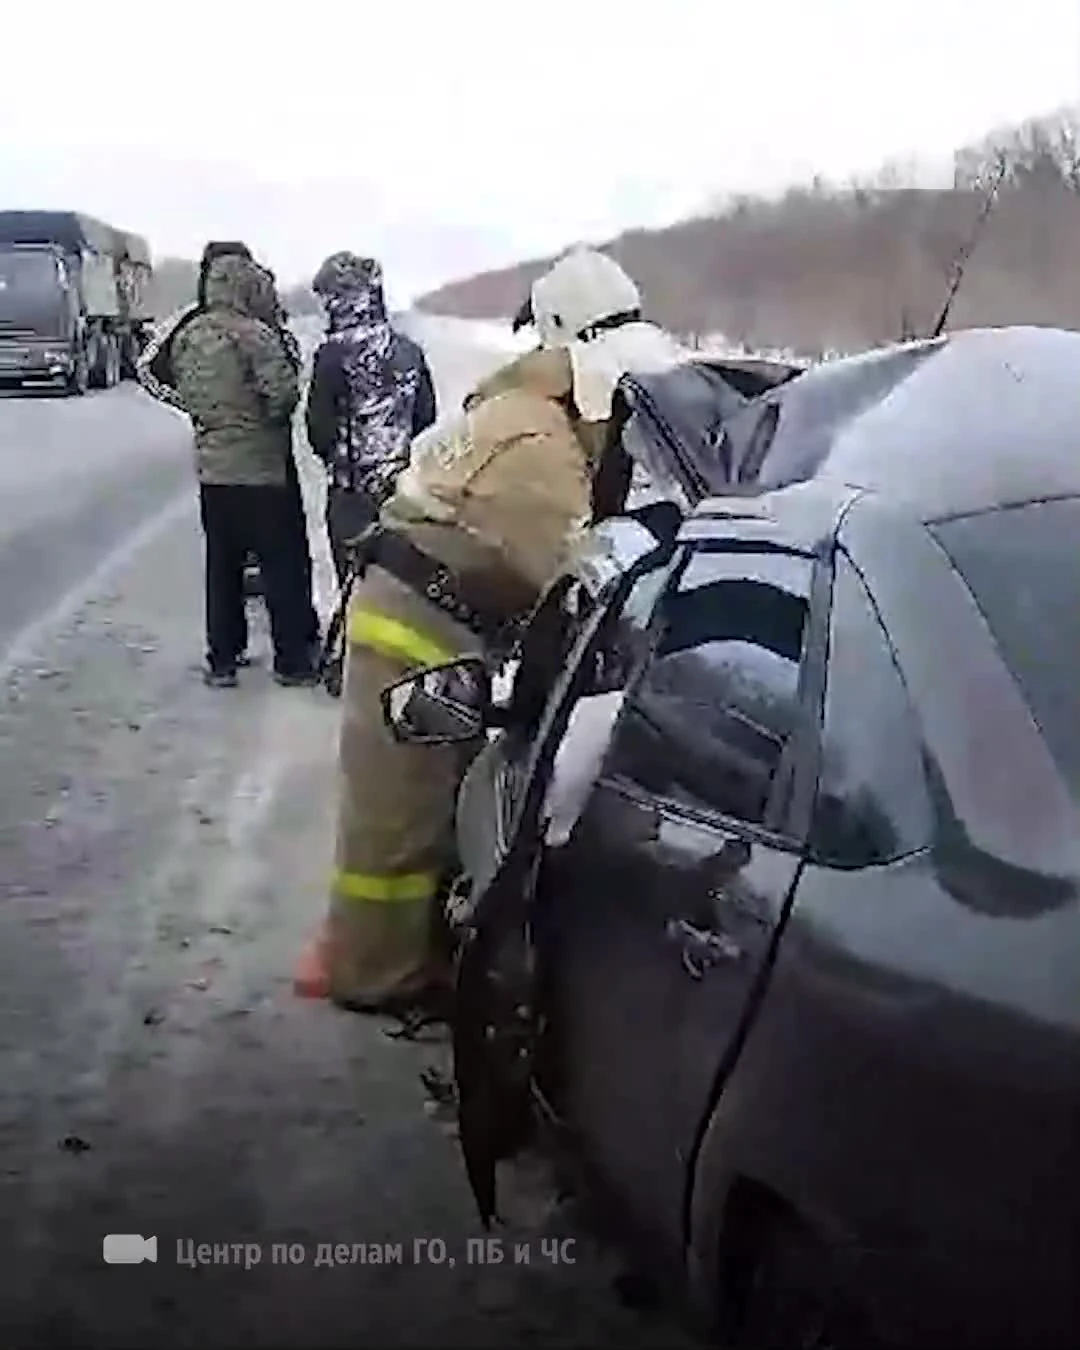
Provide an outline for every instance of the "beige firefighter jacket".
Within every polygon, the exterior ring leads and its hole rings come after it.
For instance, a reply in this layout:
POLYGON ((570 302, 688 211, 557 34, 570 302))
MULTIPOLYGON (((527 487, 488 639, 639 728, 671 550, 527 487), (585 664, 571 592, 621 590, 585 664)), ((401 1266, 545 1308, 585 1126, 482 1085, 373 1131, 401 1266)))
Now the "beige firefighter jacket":
POLYGON ((405 534, 414 544, 452 569, 496 607, 515 613, 530 606, 561 565, 571 542, 587 524, 590 506, 591 436, 571 412, 569 367, 563 352, 535 352, 503 369, 471 395, 463 412, 435 424, 414 441, 410 460, 382 514, 384 524, 405 534))
MULTIPOLYGON (((381 695, 385 687, 411 670, 447 661, 481 646, 483 640, 375 563, 357 583, 350 606, 340 755, 341 775, 334 872, 325 942, 327 982, 332 998, 355 1007, 413 995, 431 979, 438 962, 433 937, 438 886, 454 862, 454 805, 460 776, 477 746, 411 746, 394 742, 382 720, 381 695)), ((415 440, 412 455, 380 520, 456 574, 471 602, 508 619, 527 613, 561 564, 577 528, 585 523, 591 501, 587 454, 557 390, 546 384, 547 362, 524 365, 491 396, 473 401, 468 411, 435 424, 415 440)))

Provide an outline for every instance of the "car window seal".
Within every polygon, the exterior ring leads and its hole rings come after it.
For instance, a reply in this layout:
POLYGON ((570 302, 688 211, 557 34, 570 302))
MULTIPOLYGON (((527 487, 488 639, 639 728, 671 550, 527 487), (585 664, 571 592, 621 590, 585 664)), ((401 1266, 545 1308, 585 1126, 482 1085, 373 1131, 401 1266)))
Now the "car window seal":
POLYGON ((835 571, 835 544, 826 555, 816 560, 811 580, 806 637, 797 693, 798 719, 785 751, 791 754, 791 767, 787 801, 784 814, 793 836, 805 842, 809 839, 821 768, 824 709, 829 657, 829 639, 835 571))
POLYGON ((597 786, 603 786, 627 800, 654 808, 661 817, 671 818, 721 833, 732 834, 791 855, 801 855, 804 849, 803 843, 782 832, 729 815, 704 805, 695 805, 643 787, 622 773, 601 773, 597 779, 597 786))
POLYGON ((830 871, 847 873, 864 872, 883 872, 900 865, 909 863, 914 859, 932 854, 935 845, 931 842, 907 847, 901 852, 888 858, 871 862, 861 861, 846 861, 841 858, 819 854, 811 846, 806 849, 806 861, 817 868, 830 871))
POLYGON ((632 382, 636 403, 647 411, 657 431, 671 453, 675 467, 684 477, 683 490, 689 489, 699 502, 711 494, 708 482, 686 453, 677 435, 648 392, 638 382, 632 382))
POLYGON ((747 451, 735 474, 736 481, 741 485, 753 483, 758 479, 765 459, 776 437, 781 416, 781 402, 774 397, 767 397, 758 417, 750 434, 747 451))

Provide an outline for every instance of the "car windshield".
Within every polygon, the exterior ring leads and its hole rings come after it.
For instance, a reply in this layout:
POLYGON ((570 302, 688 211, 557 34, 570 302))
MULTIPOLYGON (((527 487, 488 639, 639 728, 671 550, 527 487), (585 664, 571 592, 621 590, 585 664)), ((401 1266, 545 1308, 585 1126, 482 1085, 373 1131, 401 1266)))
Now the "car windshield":
POLYGON ((931 527, 978 604, 1074 797, 1080 799, 1080 681, 1077 677, 1080 644, 1080 497, 1043 501, 951 520, 931 527))

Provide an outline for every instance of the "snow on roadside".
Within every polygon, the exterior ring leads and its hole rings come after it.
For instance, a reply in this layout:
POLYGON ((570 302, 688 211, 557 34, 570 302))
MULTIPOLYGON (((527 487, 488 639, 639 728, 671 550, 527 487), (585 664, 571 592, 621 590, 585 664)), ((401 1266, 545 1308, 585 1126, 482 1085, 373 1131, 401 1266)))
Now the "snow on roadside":
MULTIPOLYGON (((428 334, 435 334, 511 354, 527 350, 534 340, 527 331, 516 334, 511 332, 510 320, 472 320, 449 316, 412 313, 407 318, 410 328, 419 337, 428 334)), ((756 348, 735 342, 721 332, 683 335, 687 345, 704 356, 723 356, 761 359, 801 364, 808 359, 791 348, 766 347, 756 348)), ((822 353, 822 359, 832 359, 846 353, 830 350, 822 353)))
MULTIPOLYGON (((494 320, 479 320, 409 311, 395 317, 405 331, 423 344, 431 341, 481 349, 490 354, 505 353, 509 356, 527 350, 534 340, 528 331, 512 333, 510 319, 494 320)), ((773 347, 754 347, 734 341, 721 331, 682 335, 687 345, 704 356, 726 356, 811 364, 810 359, 791 348, 773 347)), ((294 326, 306 351, 313 352, 321 331, 320 320, 304 317, 295 321, 294 326)), ((818 359, 830 360, 850 354, 838 349, 825 349, 818 359)))
POLYGON ((406 316, 406 326, 421 340, 427 335, 437 335, 445 341, 454 341, 510 354, 527 350, 532 343, 528 333, 515 334, 511 332, 510 321, 490 321, 465 319, 453 316, 433 315, 414 312, 406 316))

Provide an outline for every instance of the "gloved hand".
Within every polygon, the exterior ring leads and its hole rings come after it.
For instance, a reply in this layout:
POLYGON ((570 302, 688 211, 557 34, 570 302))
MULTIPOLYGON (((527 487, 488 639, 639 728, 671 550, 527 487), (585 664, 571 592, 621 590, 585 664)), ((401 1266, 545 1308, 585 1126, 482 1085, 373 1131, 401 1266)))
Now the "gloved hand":
POLYGON ((380 523, 376 520, 357 535, 343 540, 343 548, 350 560, 353 568, 357 576, 361 575, 369 563, 374 549, 374 544, 380 529, 380 523))

